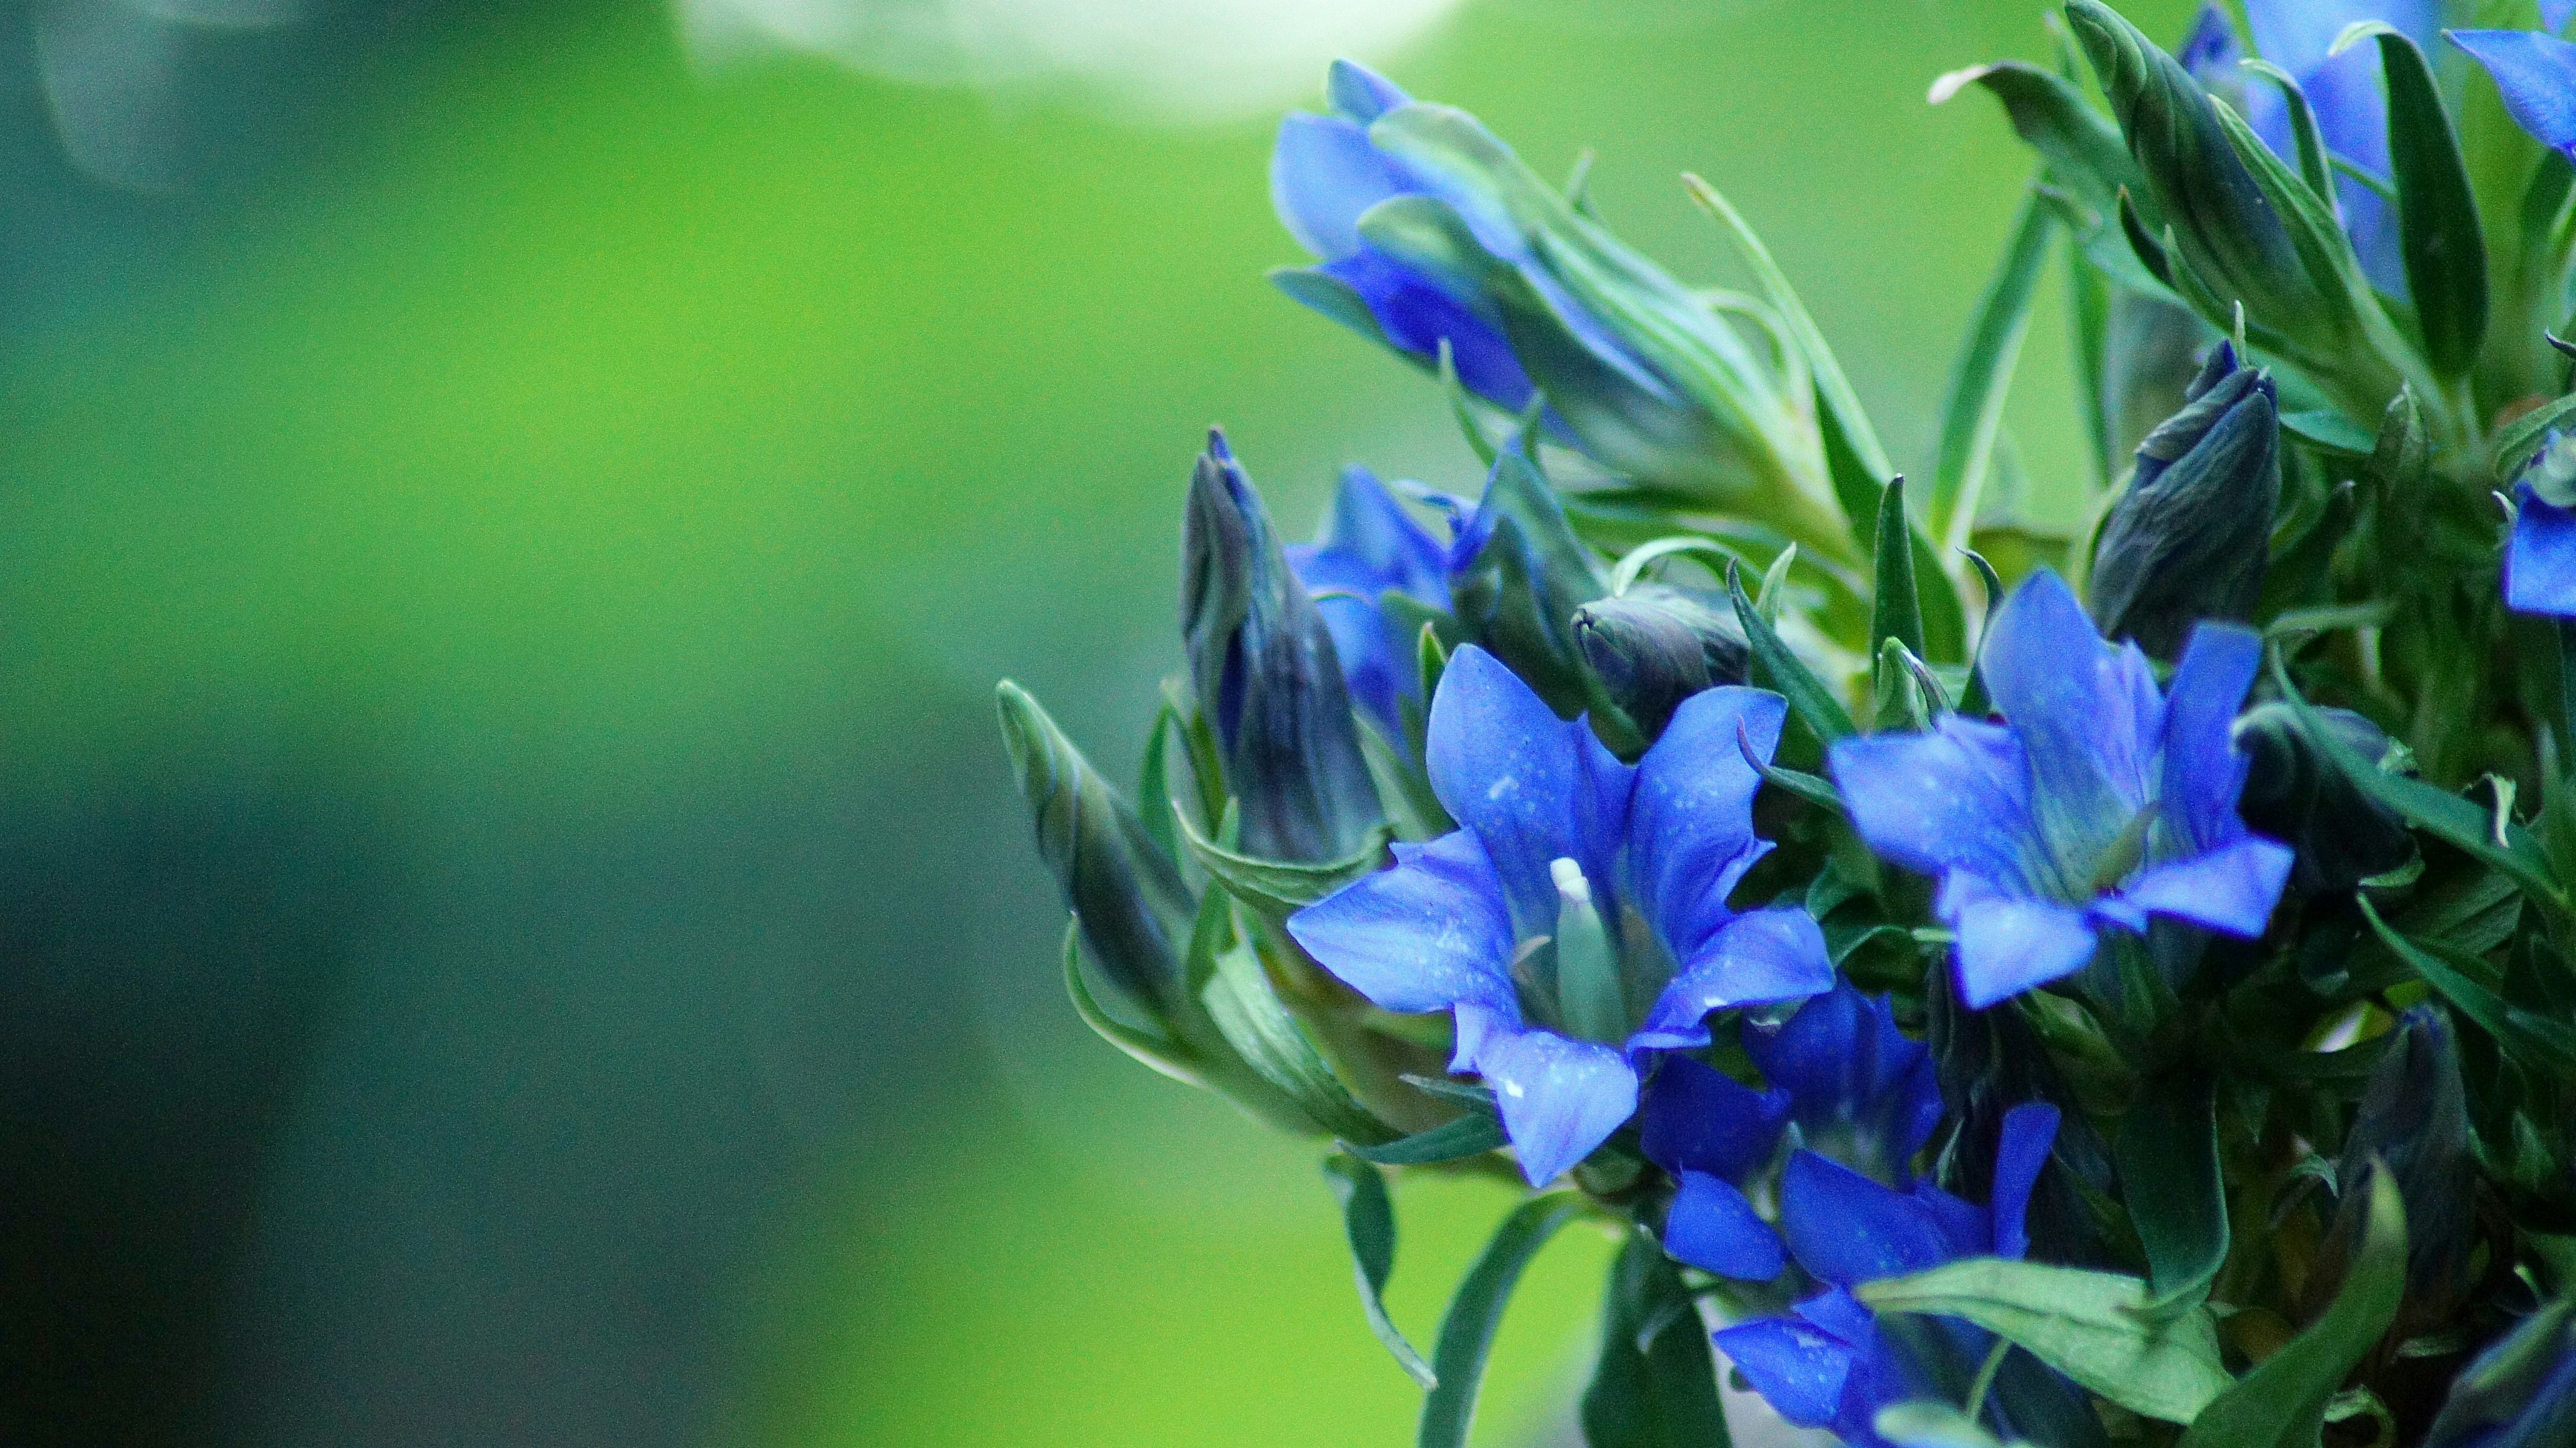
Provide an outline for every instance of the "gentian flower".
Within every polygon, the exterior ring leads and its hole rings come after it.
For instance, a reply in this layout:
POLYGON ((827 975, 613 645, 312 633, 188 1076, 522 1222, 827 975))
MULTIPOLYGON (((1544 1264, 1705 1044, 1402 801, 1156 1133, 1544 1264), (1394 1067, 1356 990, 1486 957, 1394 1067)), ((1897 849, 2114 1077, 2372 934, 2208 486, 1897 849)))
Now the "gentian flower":
POLYGON ((2427 1448, 2554 1448, 2576 1437, 2576 1299, 2562 1298, 2545 1305, 2480 1354, 2460 1373, 2424 1441, 2427 1448))
MULTIPOLYGON (((2390 174, 2386 99, 2373 47, 2358 47, 2339 55, 2328 54, 2336 39, 2354 22, 2385 21, 2428 51, 2439 26, 2439 0, 2245 0, 2256 53, 2298 80, 2329 150, 2377 176, 2390 174)), ((2248 123, 2278 156, 2296 157, 2286 100, 2271 83, 2249 78, 2239 67, 2247 52, 2222 7, 2206 4, 2177 58, 2208 87, 2239 107, 2248 123)), ((2367 277, 2385 292, 2407 295, 2395 208, 2367 186, 2347 176, 2337 176, 2336 199, 2367 277)))
POLYGON ((1454 1071, 1480 1075, 1495 1091, 1503 1124, 1531 1183, 1544 1183, 1584 1158, 1632 1115, 1651 1053, 1707 1045, 1706 1015, 1720 1008, 1803 998, 1829 988, 1834 977, 1817 924, 1799 909, 1731 910, 1727 896, 1770 845, 1754 835, 1749 810, 1760 781, 1737 747, 1743 737, 1765 758, 1776 745, 1786 707, 1778 695, 1742 688, 1711 689, 1685 703, 1662 739, 1631 767, 1602 747, 1584 719, 1562 720, 1490 653, 1465 645, 1450 659, 1429 713, 1426 758, 1432 788, 1461 829, 1426 844, 1396 844, 1394 864, 1289 917, 1287 930, 1316 961, 1385 1010, 1455 1015, 1454 1071))
POLYGON ((2554 431, 2514 485, 2515 518, 2504 562, 2504 593, 2509 608, 2522 612, 2576 619, 2576 436, 2562 436, 2554 431))
POLYGON ((1286 547, 1287 562, 1313 599, 1330 632, 1351 697, 1395 739, 1403 739, 1403 704, 1419 699, 1419 671, 1414 657, 1415 641, 1388 612, 1382 601, 1387 593, 1401 593, 1434 611, 1449 608, 1449 549, 1423 528, 1367 469, 1346 468, 1316 543, 1286 547))
POLYGON ((2476 1218, 2477 1169, 2470 1149, 2465 1086, 2454 1032, 2447 1016, 2432 1006, 2418 1005, 2404 1012, 2372 1072, 2339 1156, 2337 1236, 2358 1241, 2369 1196, 2368 1172, 2377 1161, 2391 1172, 2403 1202, 2407 1232, 2407 1289, 2399 1320, 2408 1327, 2429 1329, 2455 1321, 2469 1285, 2472 1251, 2481 1239, 2476 1218))
POLYGON ((1802 1146, 1879 1181, 1902 1186, 1910 1179, 1907 1164, 1936 1128, 1943 1109, 1929 1048, 1902 1035, 1884 998, 1874 1002, 1845 982, 1805 1002, 1786 1023, 1745 1022, 1741 1040, 1769 1086, 1759 1093, 1686 1056, 1667 1057, 1652 1080, 1641 1119, 1641 1144, 1646 1155, 1673 1175, 1680 1189, 1669 1209, 1663 1241, 1670 1255, 1712 1273, 1760 1282, 1776 1276, 1785 1262, 1777 1233, 1756 1213, 1740 1189, 1751 1174, 1769 1165, 1785 1121, 1796 1121, 1802 1146))
MULTIPOLYGON (((2544 145, 2576 160, 2576 46, 2547 33, 2508 30, 2456 30, 2445 32, 2447 38, 2482 64, 2496 83, 2508 112, 2527 133, 2544 145)), ((2554 16, 2545 16, 2552 31, 2562 27, 2570 6, 2559 5, 2554 16)))
POLYGON ((2192 635, 2165 696, 2136 647, 2102 641, 2066 584, 2044 570, 2023 583, 1998 612, 1983 648, 1981 669, 2006 721, 2001 725, 1946 716, 1930 731, 1837 740, 1828 761, 1861 836, 1884 858, 1939 879, 1936 911, 1956 932, 1955 962, 1962 999, 1974 1009, 2071 973, 2089 961, 2106 926, 2141 932, 2154 915, 2245 938, 2261 934, 2293 863, 2287 846, 2251 835, 2235 812, 2247 765, 2230 740, 2230 725, 2260 665, 2260 639, 2240 625, 2203 623, 2192 635))
MULTIPOLYGON (((1939 1335, 1900 1344, 1850 1290, 1868 1282, 1917 1273, 1956 1259, 1992 1255, 2019 1260, 2029 1249, 2024 1220, 2028 1202, 2059 1125, 2057 1108, 2036 1102, 2016 1107, 2005 1118, 1989 1206, 1979 1207, 1922 1182, 1902 1193, 1808 1151, 1793 1152, 1781 1176, 1781 1222, 1791 1256, 1827 1290, 1799 1303, 1786 1315, 1731 1327, 1714 1334, 1718 1346, 1781 1417, 1801 1427, 1830 1429, 1854 1448, 1873 1448, 1882 1442, 1872 1427, 1878 1410, 1898 1402, 1943 1395, 1921 1353, 1925 1344, 1975 1364, 1993 1340, 1979 1328, 1943 1319, 1939 1335)), ((2000 1398, 1988 1402, 2001 1415, 2000 1398)))

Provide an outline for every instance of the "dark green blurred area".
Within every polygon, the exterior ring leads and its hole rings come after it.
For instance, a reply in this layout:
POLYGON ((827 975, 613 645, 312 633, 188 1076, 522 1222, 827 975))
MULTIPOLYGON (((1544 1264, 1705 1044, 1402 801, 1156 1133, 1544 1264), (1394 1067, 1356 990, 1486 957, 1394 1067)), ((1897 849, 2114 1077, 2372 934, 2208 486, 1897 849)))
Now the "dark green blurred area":
MULTIPOLYGON (((710 78, 687 65, 664 10, 596 3, 537 12, 415 5, 337 14, 239 114, 215 110, 215 180, 158 200, 99 190, 54 152, 11 20, 0 313, 0 1012, 5 1010, 0 1438, 13 1443, 1398 1444, 1416 1393, 1364 1330, 1313 1144, 1279 1140, 1089 1039, 1058 992, 1059 909, 1034 857, 991 722, 992 681, 1019 678, 1114 772, 1127 772, 1174 642, 1178 501, 1202 428, 1219 420, 1294 533, 1348 460, 1470 491, 1477 480, 1433 387, 1271 292, 1261 270, 1300 258, 1267 210, 1267 122, 1160 128, 1042 96, 904 87, 803 60, 710 78)), ((1923 103, 1934 74, 1984 58, 2049 54, 2035 3, 1756 0, 1599 12, 1566 0, 1484 0, 1387 65, 1406 86, 1475 109, 1546 173, 1597 147, 1592 193, 1614 225, 1689 278, 1720 279, 1721 248, 1672 178, 1706 174, 1767 234, 1902 456, 1922 460, 1953 348, 2029 166, 1988 102, 1923 103)), ((1551 1442, 1583 1367, 1605 1242, 1566 1242, 1539 1265, 1504 1334, 1480 1441, 1551 1442)), ((1419 1336, 1505 1199, 1488 1186, 1408 1183, 1393 1310, 1419 1336)), ((2063 522, 2080 503, 2079 434, 2053 300, 2027 351, 2010 417, 2040 517, 2063 522)), ((2181 4, 2132 11, 2171 35, 2181 4)))

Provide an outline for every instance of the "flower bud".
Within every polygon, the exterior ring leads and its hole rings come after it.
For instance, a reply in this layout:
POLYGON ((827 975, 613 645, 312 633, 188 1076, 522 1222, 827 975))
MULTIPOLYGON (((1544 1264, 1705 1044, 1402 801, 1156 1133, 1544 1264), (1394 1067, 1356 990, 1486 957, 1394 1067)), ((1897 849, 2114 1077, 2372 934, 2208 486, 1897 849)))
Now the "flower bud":
POLYGON ((1078 923, 1083 944, 1094 962, 1136 1005, 1161 1013, 1161 999, 1181 981, 1182 957, 1193 906, 1176 866, 1149 837, 1135 813, 1025 691, 1007 680, 998 686, 997 701, 1004 741, 1036 828, 1039 852, 1078 923))
POLYGON ((2576 1300, 2563 1298, 2545 1305, 2479 1354, 2458 1376, 2424 1440, 2425 1448, 2554 1448, 2576 1439, 2576 1300))
MULTIPOLYGON (((2271 701, 2248 712, 2234 727, 2235 743, 2250 761, 2238 812, 2256 832, 2292 845, 2296 853, 2289 887, 2308 896, 2350 890, 2361 881, 2404 865, 2413 848, 2402 820, 2363 793, 2327 757, 2288 704, 2271 701)), ((2348 710, 2327 708, 2314 711, 2338 741, 2374 763, 2389 751, 2389 738, 2365 717, 2348 710)))
POLYGON ((2338 1237, 2357 1242, 2372 1162, 2382 1162, 2391 1173, 2404 1203, 2407 1232, 2407 1283, 2402 1321, 2419 1325, 2446 1323, 2453 1317, 2466 1290, 2475 1229, 2474 1191, 2478 1173, 2470 1153, 2465 1092, 2454 1035, 2447 1017, 2434 1007, 2416 1006, 2402 1016, 2366 1086, 2340 1156, 2338 1237))
POLYGON ((1573 612, 1573 627, 1586 664, 1611 700, 1619 705, 1649 740, 1660 735, 1675 709, 1685 698, 1715 685, 1744 683, 1749 650, 1723 597, 1708 592, 1658 584, 1638 584, 1624 594, 1586 603, 1573 612))
POLYGON ((1498 657, 1562 717, 1570 717, 1589 706, 1588 679, 1574 621, 1578 608, 1607 594, 1607 581, 1592 551, 1576 536, 1559 500, 1542 476, 1516 451, 1498 456, 1483 495, 1452 547, 1459 561, 1451 581, 1452 609, 1467 637, 1498 657))
POLYGON ((1242 848, 1253 855, 1292 861, 1334 860, 1353 853, 1383 816, 1360 747, 1351 701, 1327 625, 1284 557, 1260 498, 1216 431, 1193 476, 1185 523, 1182 623, 1200 708, 1216 734, 1229 790, 1239 804, 1242 848))
POLYGON ((2132 481, 2104 523, 2090 586, 2093 619, 2108 638, 2132 638, 2152 656, 2172 659, 2197 621, 2210 618, 2249 621, 2260 596, 2272 523, 2281 488, 2276 388, 2266 371, 2240 366, 2232 344, 2221 342, 2186 393, 2186 405, 2139 443, 2132 481))

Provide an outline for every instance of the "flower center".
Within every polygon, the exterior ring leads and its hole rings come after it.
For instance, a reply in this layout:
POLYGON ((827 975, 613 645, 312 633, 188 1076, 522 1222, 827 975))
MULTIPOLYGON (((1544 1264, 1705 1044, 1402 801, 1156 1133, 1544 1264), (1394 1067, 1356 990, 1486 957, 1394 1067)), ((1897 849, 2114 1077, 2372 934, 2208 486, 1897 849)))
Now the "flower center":
POLYGON ((1557 1006, 1565 1029, 1577 1038, 1604 1043, 1621 1043, 1630 1031, 1619 954, 1595 904, 1592 891, 1577 861, 1559 857, 1549 866, 1559 897, 1554 947, 1557 1006))

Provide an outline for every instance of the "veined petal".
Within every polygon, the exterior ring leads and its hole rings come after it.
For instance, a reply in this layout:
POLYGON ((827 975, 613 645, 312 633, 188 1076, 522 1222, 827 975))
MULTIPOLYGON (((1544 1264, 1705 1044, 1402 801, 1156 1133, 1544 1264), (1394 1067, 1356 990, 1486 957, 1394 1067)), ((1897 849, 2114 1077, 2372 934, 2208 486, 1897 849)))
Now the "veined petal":
POLYGON ((2024 990, 2070 974, 2091 959, 2097 944, 2081 910, 2047 901, 2004 896, 1973 877, 1954 873, 1944 881, 1937 912, 1952 924, 1958 936, 1954 954, 1962 1001, 1972 1009, 1983 1009, 2024 990))
POLYGON ((2186 852, 2207 850, 2242 836, 2245 828, 2236 811, 2249 763, 2233 742, 2230 728, 2261 665, 2263 643, 2255 631, 2232 623, 2205 622, 2194 628, 2169 685, 2163 731, 2163 778, 2156 832, 2168 846, 2186 852))
POLYGON ((1271 181, 1274 206, 1282 222, 1301 245, 1322 259, 1337 260, 1362 250, 1356 219, 1377 202, 1418 189, 1402 166, 1370 144, 1364 124, 1340 117, 1297 113, 1283 119, 1272 154, 1271 181))
MULTIPOLYGON (((1613 853, 1625 830, 1633 771, 1608 754, 1583 720, 1563 721, 1509 668, 1477 646, 1466 645, 1450 659, 1430 710, 1426 754, 1430 782, 1449 814, 1483 843, 1524 938, 1553 932, 1558 893, 1550 867, 1557 858, 1574 858, 1598 897, 1614 887, 1613 853)), ((1615 919, 1615 901, 1596 898, 1605 919, 1615 919)))
POLYGON ((1665 1056, 1647 1089, 1640 1125, 1641 1147, 1647 1158, 1677 1175, 1686 1171, 1705 1172, 1736 1183, 1770 1160, 1791 1102, 1788 1093, 1777 1090, 1757 1092, 1710 1066, 1684 1055, 1665 1056))
POLYGON ((2006 1113, 2000 1132, 1990 1200, 1994 1255, 2015 1259, 2024 1258, 2029 1247, 2026 1226, 2028 1202, 2049 1155, 2060 1123, 2060 1111, 2052 1104, 2036 1102, 2016 1106, 2006 1113))
POLYGON ((1663 1248, 1676 1259, 1714 1274, 1746 1281, 1766 1282, 1778 1276, 1787 1259, 1777 1233, 1754 1210, 1739 1188, 1720 1177, 1704 1172, 1682 1172, 1679 1189, 1669 1209, 1663 1236, 1663 1248))
POLYGON ((1474 836, 1462 830, 1422 845, 1395 844, 1395 867, 1371 874, 1289 917, 1286 929, 1317 962, 1383 1009, 1404 1013, 1434 1012, 1471 1001, 1518 1014, 1508 966, 1517 943, 1493 867, 1474 836))
POLYGON ((1793 1152, 1782 1176, 1781 1228, 1797 1261, 1819 1280, 1845 1287, 1929 1268, 1951 1258, 1952 1250, 1937 1222, 1909 1198, 1809 1151, 1793 1152))
POLYGON ((2148 866, 2120 889, 2119 898, 2138 909, 2179 919, 2243 939, 2261 935, 2288 879, 2295 852, 2280 843, 2248 835, 2220 849, 2186 859, 2148 866))
POLYGON ((2511 115, 2533 138, 2562 153, 2576 156, 2576 46, 2551 35, 2511 30, 2453 30, 2446 37, 2481 63, 2493 78, 2511 115))
POLYGON ((1950 716, 1925 733, 1854 736, 1833 743, 1828 765, 1862 838, 1881 856, 1924 875, 1965 868, 1995 881, 2024 879, 2023 852, 2037 829, 2029 813, 2027 765, 2021 743, 2004 727, 1950 716))
POLYGON ((1716 1009, 1805 998, 1832 989, 1835 977, 1820 927, 1803 909, 1772 907, 1738 916, 1716 932, 1665 986, 1639 1031, 1627 1041, 1629 1051, 1684 1048, 1708 1043, 1704 1018, 1716 1009))
POLYGON ((1495 1092, 1506 1134, 1516 1149, 1525 1177, 1534 1186, 1543 1186, 1586 1157, 1635 1113, 1638 1095, 1638 1076, 1616 1048, 1569 1040, 1546 1030, 1527 1029, 1516 1032, 1491 1031, 1480 1045, 1472 1066, 1495 1092))
POLYGON ((1661 737, 1639 762, 1629 826, 1630 867, 1642 898, 1637 903, 1657 924, 1676 959, 1690 960, 1731 918, 1726 899, 1756 855, 1751 806, 1762 780, 1745 759, 1739 736, 1767 760, 1776 746, 1787 706, 1777 693, 1722 685, 1691 696, 1678 705, 1661 737))
POLYGON ((1826 1428, 1833 1420, 1856 1349, 1812 1324, 1792 1317, 1766 1319, 1723 1330, 1714 1335, 1717 1346, 1780 1417, 1802 1428, 1826 1428))
MULTIPOLYGON (((2576 618, 2576 509, 2558 508, 2538 498, 2527 483, 2516 487, 2518 513, 2505 561, 2505 595, 2508 606, 2516 611, 2576 618)), ((2576 91, 2570 91, 2571 111, 2576 111, 2576 91)), ((2571 115, 2571 137, 2576 137, 2576 115, 2571 115)), ((2570 85, 2576 87, 2576 74, 2571 74, 2570 85)), ((2576 46, 2566 48, 2576 54, 2576 46)))
POLYGON ((2163 705, 2143 655, 2134 647, 2105 643, 2068 586, 2044 568, 2024 582, 1998 611, 1982 651, 1980 668, 2028 763, 2031 814, 2066 891, 2074 893, 2153 792, 2149 771, 2163 729, 2163 705))

